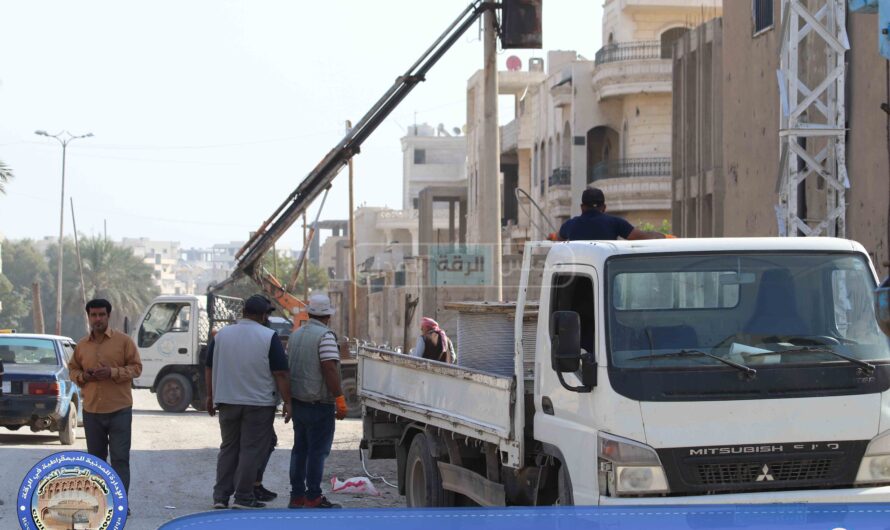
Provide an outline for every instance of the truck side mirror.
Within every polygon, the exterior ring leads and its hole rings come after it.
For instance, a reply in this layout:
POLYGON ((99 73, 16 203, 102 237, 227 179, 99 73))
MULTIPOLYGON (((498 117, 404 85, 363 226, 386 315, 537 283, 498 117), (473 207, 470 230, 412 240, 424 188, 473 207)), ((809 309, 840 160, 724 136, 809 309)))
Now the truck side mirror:
POLYGON ((890 276, 875 290, 874 310, 877 323, 884 334, 890 336, 890 276))
POLYGON ((580 332, 580 318, 578 313, 573 311, 555 311, 551 316, 550 324, 551 344, 551 368, 558 373, 579 371, 581 359, 580 332))
POLYGON ((557 374, 560 384, 567 390, 582 393, 591 392, 596 385, 597 366, 591 351, 582 356, 580 343, 581 339, 580 318, 579 313, 572 311, 555 311, 551 316, 550 326, 551 340, 551 367, 557 374), (579 369, 582 386, 575 387, 567 384, 563 376, 566 372, 578 373, 579 369))

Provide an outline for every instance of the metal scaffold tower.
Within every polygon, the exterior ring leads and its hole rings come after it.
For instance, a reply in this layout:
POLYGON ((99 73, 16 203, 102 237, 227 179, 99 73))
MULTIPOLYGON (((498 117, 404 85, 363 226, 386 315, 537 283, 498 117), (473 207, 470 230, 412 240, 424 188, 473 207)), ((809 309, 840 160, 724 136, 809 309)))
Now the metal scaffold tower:
POLYGON ((845 52, 850 48, 846 30, 845 0, 782 0, 782 41, 779 77, 780 96, 782 111, 780 128, 781 162, 778 190, 780 199, 777 209, 780 236, 827 236, 844 237, 846 216, 845 193, 849 185, 845 157, 845 52), (807 203, 805 199, 815 195, 825 197, 825 206, 807 203), (815 180, 820 181, 809 185, 819 193, 806 194, 806 182, 815 180))

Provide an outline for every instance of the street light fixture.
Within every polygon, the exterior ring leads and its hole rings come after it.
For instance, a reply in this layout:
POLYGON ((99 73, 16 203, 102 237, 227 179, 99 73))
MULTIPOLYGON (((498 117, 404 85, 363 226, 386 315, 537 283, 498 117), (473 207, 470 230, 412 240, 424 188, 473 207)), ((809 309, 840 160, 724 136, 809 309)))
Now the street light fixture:
POLYGON ((35 134, 55 139, 62 145, 62 168, 61 191, 60 220, 60 224, 58 250, 57 283, 56 288, 57 292, 56 319, 56 334, 61 336, 62 330, 62 291, 63 251, 63 242, 65 181, 66 153, 67 145, 72 141, 78 139, 92 137, 93 133, 88 133, 81 135, 73 135, 67 131, 63 131, 57 134, 52 135, 43 130, 36 130, 35 134))

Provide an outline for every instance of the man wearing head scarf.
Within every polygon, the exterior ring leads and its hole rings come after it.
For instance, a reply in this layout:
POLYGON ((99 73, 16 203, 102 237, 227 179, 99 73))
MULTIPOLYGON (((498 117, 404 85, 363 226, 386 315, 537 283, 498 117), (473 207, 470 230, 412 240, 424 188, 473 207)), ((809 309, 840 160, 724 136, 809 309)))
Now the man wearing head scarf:
POLYGON ((456 362, 456 357, 454 351, 453 344, 436 321, 428 317, 423 317, 421 324, 421 334, 412 352, 412 356, 433 360, 450 364, 456 362))

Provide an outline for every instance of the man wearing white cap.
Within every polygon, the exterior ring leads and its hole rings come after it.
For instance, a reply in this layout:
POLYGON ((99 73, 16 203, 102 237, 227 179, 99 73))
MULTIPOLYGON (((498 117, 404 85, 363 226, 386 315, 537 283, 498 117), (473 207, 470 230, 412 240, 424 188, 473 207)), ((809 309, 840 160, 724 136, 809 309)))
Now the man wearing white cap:
POLYGON ((347 406, 341 387, 339 365, 339 351, 335 334, 327 327, 334 312, 329 297, 324 294, 313 294, 309 299, 307 310, 309 318, 289 339, 287 351, 289 361, 294 435, 294 446, 292 450, 290 467, 291 497, 288 508, 340 508, 338 504, 331 503, 322 495, 321 486, 325 459, 330 453, 335 431, 335 418, 341 420, 346 417, 347 406))

